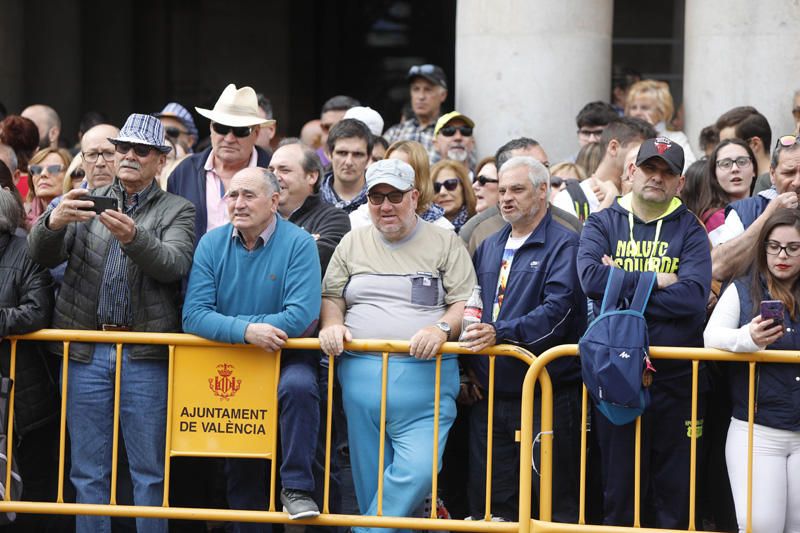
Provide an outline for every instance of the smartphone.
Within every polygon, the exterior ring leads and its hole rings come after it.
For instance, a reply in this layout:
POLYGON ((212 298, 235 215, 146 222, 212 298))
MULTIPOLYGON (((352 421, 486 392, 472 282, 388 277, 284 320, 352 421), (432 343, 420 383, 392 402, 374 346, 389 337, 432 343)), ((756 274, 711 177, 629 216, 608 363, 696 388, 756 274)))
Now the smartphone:
POLYGON ((89 195, 78 198, 83 201, 90 201, 94 202, 94 206, 90 208, 83 208, 83 210, 92 211, 99 215, 100 214, 107 209, 118 210, 118 202, 117 198, 111 197, 89 195))
POLYGON ((773 324, 769 327, 771 328, 777 325, 783 326, 784 322, 784 305, 782 301, 776 300, 767 300, 765 301, 761 301, 760 308, 760 312, 762 319, 773 319, 773 324))

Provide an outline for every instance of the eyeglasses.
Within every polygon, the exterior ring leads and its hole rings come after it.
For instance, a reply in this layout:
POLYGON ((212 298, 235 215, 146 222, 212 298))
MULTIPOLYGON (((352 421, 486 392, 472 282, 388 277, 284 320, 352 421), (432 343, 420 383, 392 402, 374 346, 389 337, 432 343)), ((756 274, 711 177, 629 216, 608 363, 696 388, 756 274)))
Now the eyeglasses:
POLYGON ((77 168, 70 173, 70 178, 74 180, 75 179, 83 179, 85 176, 85 171, 81 168, 77 168))
POLYGON ((413 189, 410 189, 406 191, 394 191, 387 193, 373 192, 369 192, 367 196, 370 203, 374 205, 382 205, 388 197, 389 202, 393 204, 398 204, 402 202, 405 194, 409 192, 413 189))
POLYGON ((459 184, 460 180, 456 178, 445 179, 443 182, 434 182, 433 185, 434 190, 437 194, 441 191, 442 187, 451 192, 456 190, 459 184))
POLYGON ((82 152, 83 160, 89 163, 95 163, 101 155, 106 162, 112 162, 114 159, 114 151, 110 150, 106 150, 97 152, 99 151, 82 152))
POLYGON ((61 173, 64 168, 63 165, 57 164, 44 166, 40 165, 30 165, 29 168, 30 174, 34 176, 43 174, 46 171, 50 175, 61 173))
POLYGON ((224 125, 218 123, 212 122, 211 125, 212 129, 219 135, 226 136, 229 132, 233 132, 233 135, 238 138, 244 138, 249 136, 252 132, 253 127, 249 126, 236 127, 224 125))
POLYGON ((769 240, 765 242, 766 248, 766 253, 770 255, 779 255, 781 251, 784 251, 788 257, 795 257, 800 256, 800 242, 791 242, 785 245, 785 246, 776 241, 769 240))
POLYGON ((797 106, 793 108, 792 113, 795 117, 796 118, 800 118, 800 106, 797 106))
POLYGON ((734 163, 738 168, 745 168, 749 167, 752 163, 751 157, 745 156, 741 156, 734 159, 728 158, 721 159, 716 162, 716 166, 721 169, 727 170, 731 168, 734 163))
POLYGON ((450 126, 445 126, 440 129, 439 133, 446 137, 450 137, 455 135, 456 131, 460 132, 462 136, 467 137, 472 136, 473 132, 473 128, 468 126, 462 126, 458 127, 450 126))
POLYGON ((486 186, 487 183, 498 183, 499 180, 497 179, 490 178, 483 175, 479 175, 473 179, 473 183, 480 183, 481 186, 486 186))
POLYGON ((785 147, 789 147, 792 146, 800 141, 800 136, 790 135, 785 135, 781 137, 777 141, 776 149, 778 145, 785 147))
POLYGON ((425 75, 432 74, 435 70, 435 65, 429 64, 422 65, 416 65, 411 67, 408 72, 408 76, 425 75))
POLYGON ((584 129, 582 128, 578 130, 578 134, 582 137, 600 137, 602 134, 604 130, 602 129, 603 128, 594 130, 584 129))
POLYGON ((155 148, 148 145, 124 142, 117 142, 115 147, 116 152, 120 154, 127 154, 132 148, 137 157, 147 157, 155 148))
POLYGON ((178 138, 182 134, 187 134, 190 132, 179 129, 181 128, 171 126, 173 127, 165 127, 165 132, 166 136, 174 139, 178 138))

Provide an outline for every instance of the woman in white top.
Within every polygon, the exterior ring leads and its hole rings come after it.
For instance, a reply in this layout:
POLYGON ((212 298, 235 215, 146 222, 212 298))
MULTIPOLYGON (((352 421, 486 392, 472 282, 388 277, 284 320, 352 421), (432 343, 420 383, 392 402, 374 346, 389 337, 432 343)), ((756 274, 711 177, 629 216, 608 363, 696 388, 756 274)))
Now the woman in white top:
MULTIPOLYGON (((800 350, 800 237, 800 211, 795 209, 779 209, 769 217, 760 233, 751 274, 736 280, 724 291, 711 316, 704 333, 705 346, 736 352, 753 352, 765 349, 800 350), (771 309, 776 319, 766 318, 761 314, 771 309)), ((758 363, 756 367, 753 446, 752 515, 752 532, 800 532, 800 363, 758 363)), ((749 365, 742 362, 729 365, 730 389, 733 411, 726 442, 726 459, 740 532, 745 531, 747 518, 747 473, 749 365)))

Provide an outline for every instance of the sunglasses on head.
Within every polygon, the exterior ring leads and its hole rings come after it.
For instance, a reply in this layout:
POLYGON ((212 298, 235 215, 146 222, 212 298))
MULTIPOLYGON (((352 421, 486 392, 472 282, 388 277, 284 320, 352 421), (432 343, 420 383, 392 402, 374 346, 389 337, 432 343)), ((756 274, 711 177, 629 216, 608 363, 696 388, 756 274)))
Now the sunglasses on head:
POLYGON ((382 205, 388 197, 389 202, 393 204, 398 204, 402 202, 405 194, 410 191, 410 189, 406 191, 394 191, 387 193, 373 192, 369 192, 367 195, 369 202, 374 205, 382 205))
POLYGON ((434 182, 433 185, 434 190, 437 194, 441 191, 442 187, 451 192, 456 190, 459 184, 460 179, 456 178, 445 179, 443 182, 434 182))
POLYGON ((63 165, 57 164, 44 166, 42 165, 31 165, 29 168, 30 174, 34 176, 39 175, 46 171, 47 173, 51 175, 60 173, 63 169, 63 165))
POLYGON ((455 135, 456 131, 460 132, 462 136, 467 137, 472 136, 473 128, 468 126, 462 126, 458 127, 452 126, 445 126, 440 129, 439 133, 446 137, 450 137, 455 135))
POLYGON ((139 144, 124 142, 120 142, 115 144, 115 149, 117 153, 122 154, 126 154, 132 149, 137 157, 145 157, 149 155, 155 148, 149 145, 139 144))
POLYGON ((780 137, 776 146, 779 145, 784 147, 788 147, 792 146, 800 141, 800 136, 792 135, 785 135, 780 137))
POLYGON ((233 135, 238 138, 244 138, 249 136, 252 132, 252 127, 248 126, 237 127, 229 126, 213 122, 212 122, 211 126, 214 132, 225 137, 229 132, 233 132, 233 135))
POLYGON ((188 134, 188 131, 181 130, 180 128, 172 126, 173 127, 165 127, 165 132, 166 136, 174 139, 178 138, 182 134, 188 134))
POLYGON ((413 66, 409 69, 408 76, 423 75, 428 75, 433 73, 435 69, 435 66, 431 64, 425 64, 423 65, 417 65, 413 66))
POLYGON ((476 176, 473 180, 473 183, 480 183, 481 186, 486 186, 487 183, 498 183, 499 180, 497 179, 490 178, 483 175, 478 175, 480 176, 476 176))

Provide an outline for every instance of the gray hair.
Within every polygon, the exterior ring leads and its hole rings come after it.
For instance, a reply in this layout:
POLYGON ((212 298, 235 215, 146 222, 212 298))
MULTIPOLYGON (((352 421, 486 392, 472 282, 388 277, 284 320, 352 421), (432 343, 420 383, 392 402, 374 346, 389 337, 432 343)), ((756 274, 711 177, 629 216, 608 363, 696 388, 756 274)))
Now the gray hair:
POLYGON ((770 164, 770 168, 774 170, 778 165, 781 153, 788 150, 794 150, 800 147, 800 139, 796 139, 792 145, 787 146, 783 146, 779 141, 776 146, 772 153, 770 164))
MULTIPOLYGON (((0 152, 4 152, 6 157, 7 165, 12 174, 17 170, 18 166, 18 160, 16 154, 14 150, 11 146, 1 143, 0 144, 0 152)), ((0 159, 2 159, 1 155, 0 159)))
POLYGON ((274 173, 262 167, 258 167, 264 180, 267 191, 269 195, 280 192, 280 186, 277 178, 274 173))
POLYGON ((520 167, 526 167, 528 170, 528 177, 535 189, 543 183, 546 185, 549 193, 549 171, 542 163, 530 156, 516 156, 509 159, 502 165, 498 171, 498 177, 508 171, 520 167))
POLYGON ((0 233, 9 233, 13 234, 18 227, 24 216, 24 211, 17 198, 8 190, 4 189, 0 189, 0 233))

